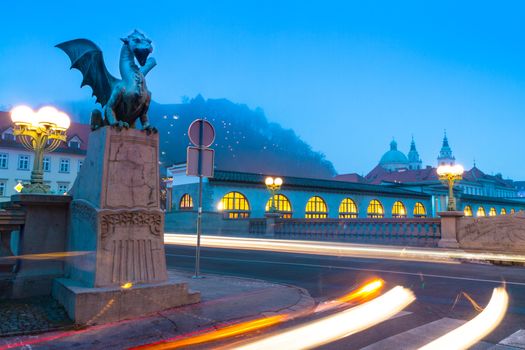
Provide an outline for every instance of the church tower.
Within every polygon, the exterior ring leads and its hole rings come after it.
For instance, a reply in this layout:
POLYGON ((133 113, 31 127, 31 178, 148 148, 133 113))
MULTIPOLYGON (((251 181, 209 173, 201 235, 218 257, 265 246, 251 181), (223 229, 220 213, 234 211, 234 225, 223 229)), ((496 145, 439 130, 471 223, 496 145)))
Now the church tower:
POLYGON ((452 151, 449 145, 446 133, 446 130, 445 132, 441 149, 439 155, 437 159, 438 163, 438 166, 443 165, 454 165, 455 163, 455 158, 452 154, 452 151))
POLYGON ((408 154, 409 169, 412 170, 418 170, 422 168, 422 161, 416 149, 416 146, 413 137, 412 138, 411 144, 410 146, 410 150, 408 154))

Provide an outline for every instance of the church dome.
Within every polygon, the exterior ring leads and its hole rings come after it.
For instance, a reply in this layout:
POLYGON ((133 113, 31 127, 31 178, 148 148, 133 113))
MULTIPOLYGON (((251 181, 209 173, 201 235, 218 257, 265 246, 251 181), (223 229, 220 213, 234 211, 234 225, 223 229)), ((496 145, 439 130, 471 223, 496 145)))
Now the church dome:
POLYGON ((384 168, 391 171, 394 171, 399 169, 408 168, 408 159, 405 154, 398 150, 397 149, 397 143, 394 139, 390 144, 390 150, 385 153, 381 158, 379 164, 384 168))

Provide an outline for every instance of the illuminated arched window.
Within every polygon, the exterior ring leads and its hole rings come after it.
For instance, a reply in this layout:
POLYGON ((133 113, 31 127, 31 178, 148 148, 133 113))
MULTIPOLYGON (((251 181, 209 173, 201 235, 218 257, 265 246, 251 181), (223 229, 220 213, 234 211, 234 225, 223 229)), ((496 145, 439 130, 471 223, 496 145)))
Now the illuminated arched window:
POLYGON ((339 218, 357 218, 358 214, 357 207, 355 203, 352 199, 348 198, 344 198, 346 199, 343 199, 339 207, 339 218))
POLYGON ((181 198, 179 204, 179 209, 182 210, 189 210, 193 209, 193 202, 192 197, 188 194, 184 194, 181 198))
POLYGON ((514 214, 515 213, 515 209, 513 208, 511 208, 510 213, 510 214, 514 214))
POLYGON ((418 201, 415 205, 413 213, 414 217, 425 218, 426 216, 426 210, 423 204, 419 202, 418 201))
POLYGON ((473 215, 472 208, 468 205, 464 207, 464 215, 467 217, 472 217, 473 215))
POLYGON ((496 216, 497 214, 496 209, 493 207, 491 207, 489 211, 489 216, 496 216))
POLYGON ((500 215, 506 215, 507 213, 505 208, 502 208, 500 212, 500 215))
POLYGON ((305 218, 327 218, 327 214, 328 212, 327 206, 325 202, 321 197, 317 196, 312 196, 308 201, 306 207, 306 211, 305 218))
POLYGON ((403 203, 399 201, 396 201, 393 206, 392 211, 392 217, 397 218, 405 218, 407 215, 406 209, 403 203))
POLYGON ((479 217, 485 217, 486 215, 486 213, 484 207, 480 206, 477 211, 476 216, 479 217))
MULTIPOLYGON (((276 209, 278 213, 282 214, 283 219, 284 218, 291 218, 292 216, 292 210, 290 202, 287 197, 281 194, 276 194, 273 198, 274 204, 276 209)), ((266 212, 269 212, 270 210, 272 198, 270 198, 266 204, 265 209, 266 212)))
POLYGON ((370 218, 383 218, 384 216, 384 210, 382 205, 379 201, 374 199, 369 204, 367 210, 367 216, 370 218))
POLYGON ((236 192, 230 192, 225 195, 221 200, 218 206, 219 210, 224 211, 224 217, 232 219, 244 218, 248 218, 250 213, 250 207, 248 202, 246 198, 242 193, 236 192))

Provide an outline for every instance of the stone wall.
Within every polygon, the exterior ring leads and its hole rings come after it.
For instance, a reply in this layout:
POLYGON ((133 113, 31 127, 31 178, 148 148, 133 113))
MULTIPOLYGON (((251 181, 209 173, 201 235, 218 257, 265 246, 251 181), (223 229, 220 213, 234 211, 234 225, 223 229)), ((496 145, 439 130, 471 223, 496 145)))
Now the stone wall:
POLYGON ((500 252, 515 253, 525 253, 525 212, 521 211, 515 214, 491 217, 480 217, 478 218, 468 217, 459 218, 457 238, 461 249, 480 249, 500 252))

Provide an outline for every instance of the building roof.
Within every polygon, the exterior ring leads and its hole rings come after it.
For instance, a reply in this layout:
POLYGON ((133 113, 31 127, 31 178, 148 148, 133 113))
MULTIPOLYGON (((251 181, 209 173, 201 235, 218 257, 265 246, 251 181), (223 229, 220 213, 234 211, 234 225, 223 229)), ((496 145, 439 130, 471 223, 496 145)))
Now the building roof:
MULTIPOLYGON (((430 196, 424 193, 378 185, 367 184, 333 180, 329 180, 283 176, 283 188, 303 188, 334 191, 367 193, 375 195, 387 195, 407 197, 418 197, 428 199, 430 196)), ((272 174, 262 174, 238 172, 215 170, 214 177, 209 179, 209 183, 232 182, 264 186, 264 181, 267 176, 279 176, 272 174)))
POLYGON ((439 181, 435 168, 428 166, 422 169, 409 170, 409 169, 398 171, 389 171, 385 169, 381 166, 377 165, 370 173, 365 176, 365 180, 369 183, 374 184, 380 184, 384 182, 404 183, 427 182, 434 182, 439 181))
MULTIPOLYGON (((56 150, 53 152, 79 154, 85 154, 87 150, 88 140, 91 131, 90 126, 91 125, 72 122, 67 132, 67 143, 76 136, 81 140, 80 148, 70 148, 64 143, 56 150)), ((9 113, 0 111, 0 133, 2 133, 13 126, 9 113)), ((20 142, 16 141, 0 139, 0 147, 19 149, 24 149, 20 142)))
POLYGON ((477 203, 484 202, 482 203, 501 204, 513 204, 523 206, 524 202, 523 200, 517 199, 512 199, 497 197, 482 196, 476 195, 465 194, 461 194, 460 199, 463 201, 467 201, 471 200, 477 203))
POLYGON ((333 179, 337 181, 342 181, 358 183, 364 183, 366 182, 364 177, 356 173, 350 173, 348 174, 344 174, 336 175, 333 179))
POLYGON ((514 183, 512 180, 502 178, 501 174, 493 175, 489 175, 484 173, 478 168, 475 166, 469 170, 464 172, 463 177, 464 180, 474 182, 482 180, 493 182, 497 184, 498 186, 510 188, 515 188, 514 183))
POLYGON ((385 166, 390 165, 388 164, 397 165, 403 164, 402 165, 408 164, 408 159, 405 154, 398 150, 397 147, 397 142, 393 139, 390 144, 390 150, 385 153, 381 158, 379 164, 385 166))

